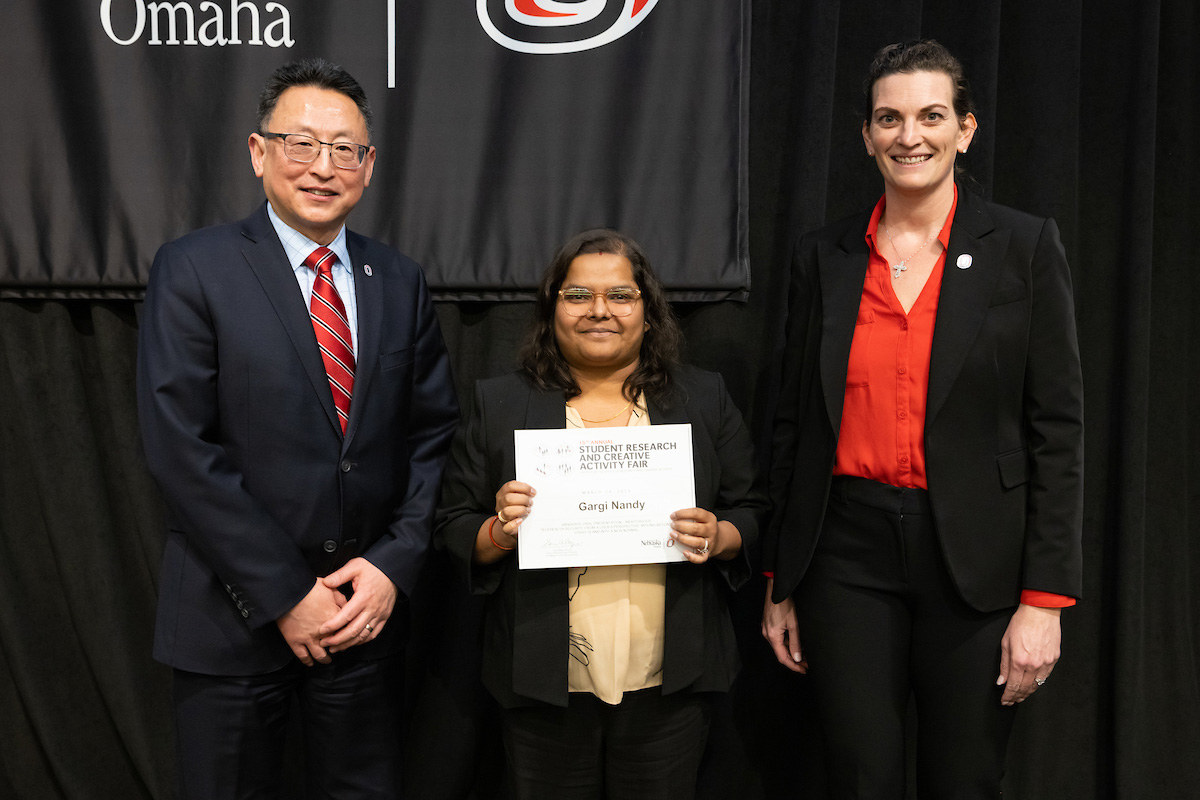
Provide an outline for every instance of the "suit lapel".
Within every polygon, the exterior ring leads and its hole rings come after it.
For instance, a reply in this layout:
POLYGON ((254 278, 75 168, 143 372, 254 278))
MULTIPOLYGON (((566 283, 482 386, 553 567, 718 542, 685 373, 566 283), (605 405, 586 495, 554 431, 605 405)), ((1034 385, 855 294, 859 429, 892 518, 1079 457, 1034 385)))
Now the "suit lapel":
MULTIPOLYGON (((651 424, 688 424, 689 419, 684 409, 684 401, 675 402, 670 408, 665 408, 652 401, 646 402, 651 424)), ((680 387, 680 391, 685 391, 684 387, 680 387)))
MULTIPOLYGON (((563 697, 567 683, 566 633, 569 627, 568 599, 566 591, 567 569, 551 569, 515 570, 514 577, 517 587, 515 599, 515 618, 519 621, 513 632, 513 689, 517 694, 565 706, 563 697), (561 649, 554 649, 561 642, 561 649)), ((530 386, 526 408, 525 429, 546 429, 565 428, 565 412, 563 396, 559 391, 542 392, 530 386)), ((515 446, 510 432, 504 452, 513 460, 506 475, 515 475, 515 446)))
POLYGON ((526 429, 553 429, 566 427, 565 404, 562 394, 557 391, 544 392, 531 389, 526 414, 526 429))
MULTIPOLYGON (((663 675, 664 688, 673 691, 689 685, 702 675, 705 662, 704 607, 702 570, 685 561, 666 564, 665 609, 664 627, 669 632, 664 643, 664 666, 670 665, 663 675)), ((693 451, 693 471, 697 505, 703 502, 699 499, 706 495, 713 480, 710 473, 715 467, 706 457, 706 451, 696 439, 701 425, 693 425, 691 431, 693 451)), ((682 424, 690 422, 684 400, 680 399, 668 409, 649 401, 648 410, 652 424, 682 424)), ((709 401, 715 402, 717 398, 690 398, 697 406, 709 401)), ((677 382, 680 392, 687 392, 689 388, 677 382)))
POLYGON ((346 240, 355 292, 357 311, 357 345, 354 389, 343 448, 348 447, 357 430, 364 404, 359 398, 365 398, 378 367, 380 343, 382 328, 383 304, 381 278, 366 275, 363 265, 365 260, 364 246, 359 236, 347 230, 346 240))
POLYGON ((977 337, 1001 270, 1009 239, 1008 230, 997 230, 984 202, 969 192, 961 190, 949 241, 939 299, 931 353, 926 415, 926 426, 934 420, 946 400, 970 349, 977 337), (959 268, 959 258, 969 256, 969 267, 959 268))
MULTIPOLYGON (((698 426, 693 425, 690 432, 692 441, 693 457, 694 489, 698 499, 713 484, 712 470, 714 465, 703 457, 702 445, 698 440, 698 426)), ((686 400, 682 398, 669 407, 664 407, 650 400, 646 403, 651 425, 675 424, 689 424, 691 421, 685 409, 686 400)), ((677 380, 678 389, 682 393, 687 392, 687 387, 682 386, 677 380)), ((693 399, 698 403, 704 400, 693 399)))
POLYGON ((850 352, 868 265, 869 256, 864 234, 868 220, 864 219, 861 224, 852 224, 840 242, 823 246, 818 255, 819 275, 822 299, 822 321, 820 363, 821 383, 832 429, 835 434, 840 430, 840 420, 844 402, 846 377, 850 352))
POLYGON ((243 222, 243 234, 248 242, 242 247, 242 253, 264 290, 289 338, 331 425, 340 433, 340 429, 326 372, 317 346, 310 315, 297 284, 294 272, 287 260, 286 254, 268 218, 265 203, 260 210, 243 222))

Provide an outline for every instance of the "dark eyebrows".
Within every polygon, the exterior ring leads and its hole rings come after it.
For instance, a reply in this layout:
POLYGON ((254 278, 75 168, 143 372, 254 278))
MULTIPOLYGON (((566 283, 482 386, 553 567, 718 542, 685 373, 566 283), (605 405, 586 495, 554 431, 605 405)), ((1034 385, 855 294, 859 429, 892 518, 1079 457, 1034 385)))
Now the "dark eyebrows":
MULTIPOLYGON (((941 103, 933 103, 919 110, 918 114, 923 115, 933 111, 938 111, 949 112, 949 107, 941 103)), ((873 110, 873 116, 878 116, 882 114, 888 114, 894 116, 901 116, 900 112, 896 109, 890 107, 880 106, 873 110)))
MULTIPOLYGON (((293 126, 292 130, 286 132, 303 135, 321 141, 315 130, 306 121, 302 121, 293 126)), ((347 130, 343 130, 336 134, 332 140, 327 143, 340 143, 361 144, 355 140, 355 134, 347 130)), ((370 144, 363 144, 361 146, 370 147, 370 144)), ((367 138, 369 142, 370 135, 368 131, 367 138)))
MULTIPOLYGON (((604 292, 616 290, 633 290, 637 288, 635 284, 631 283, 620 283, 603 290, 604 292)), ((589 287, 582 284, 564 282, 560 288, 564 289, 586 289, 595 293, 595 291, 589 287)))

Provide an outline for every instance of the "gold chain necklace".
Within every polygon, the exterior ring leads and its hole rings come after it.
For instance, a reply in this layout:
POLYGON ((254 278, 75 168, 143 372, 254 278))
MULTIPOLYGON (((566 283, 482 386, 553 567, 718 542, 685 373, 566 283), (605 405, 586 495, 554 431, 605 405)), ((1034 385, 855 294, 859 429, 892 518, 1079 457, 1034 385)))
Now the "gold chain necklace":
MULTIPOLYGON (((901 272, 907 270, 907 262, 916 256, 921 252, 930 244, 940 231, 940 229, 932 234, 920 247, 907 257, 902 259, 897 263, 891 266, 894 280, 899 278, 901 272)), ((899 252, 894 243, 888 227, 884 222, 885 232, 894 252, 898 255, 899 252)))
MULTIPOLYGON (((632 400, 627 405, 622 408, 615 414, 608 418, 601 420, 592 420, 584 418, 580 415, 580 419, 586 423, 599 424, 613 420, 627 411, 632 405, 632 400)), ((567 402, 568 407, 575 408, 578 414, 579 410, 567 402)))

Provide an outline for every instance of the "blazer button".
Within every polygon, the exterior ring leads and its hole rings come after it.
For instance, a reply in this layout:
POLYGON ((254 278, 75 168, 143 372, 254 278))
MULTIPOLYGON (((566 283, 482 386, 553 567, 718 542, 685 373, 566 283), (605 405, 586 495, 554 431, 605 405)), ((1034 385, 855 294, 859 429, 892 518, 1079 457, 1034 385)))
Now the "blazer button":
POLYGON ((333 540, 326 540, 323 545, 324 551, 328 553, 333 553, 337 548, 337 543, 333 540))
POLYGON ((249 612, 248 611, 243 609, 241 612, 241 614, 244 618, 248 618, 249 614, 249 612))
POLYGON ((343 460, 340 465, 341 471, 345 472, 349 472, 352 468, 352 463, 348 460, 343 460))

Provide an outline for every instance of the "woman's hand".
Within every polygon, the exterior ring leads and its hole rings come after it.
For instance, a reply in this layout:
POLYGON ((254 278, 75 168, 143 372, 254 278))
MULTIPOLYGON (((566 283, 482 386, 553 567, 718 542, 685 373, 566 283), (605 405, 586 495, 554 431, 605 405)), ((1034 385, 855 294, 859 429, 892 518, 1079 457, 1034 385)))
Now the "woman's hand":
POLYGON ((804 658, 798 634, 798 622, 793 600, 790 596, 777 604, 772 601, 773 579, 768 579, 761 629, 762 634, 771 646, 778 662, 793 672, 804 674, 808 669, 808 663, 804 658))
POLYGON ((726 521, 718 521, 712 512, 699 508, 689 508, 676 511, 671 515, 672 539, 680 545, 682 554, 692 563, 703 564, 711 557, 729 561, 741 551, 741 536, 735 526, 726 521))
POLYGON ((515 540, 516 535, 521 522, 531 509, 533 498, 537 493, 532 486, 525 483, 513 480, 502 485, 496 494, 495 511, 504 532, 515 540))
POLYGON ((530 511, 536 492, 533 487, 525 483, 513 480, 502 485, 495 495, 494 514, 485 520, 478 531, 475 544, 474 559, 476 563, 487 564, 497 562, 515 548, 519 527, 530 511))
POLYGON ((997 685, 1005 685, 1000 703, 1007 706, 1022 702, 1038 689, 1049 677, 1061 655, 1060 608, 1041 608, 1022 603, 1014 614, 1002 639, 1000 669, 997 685))

